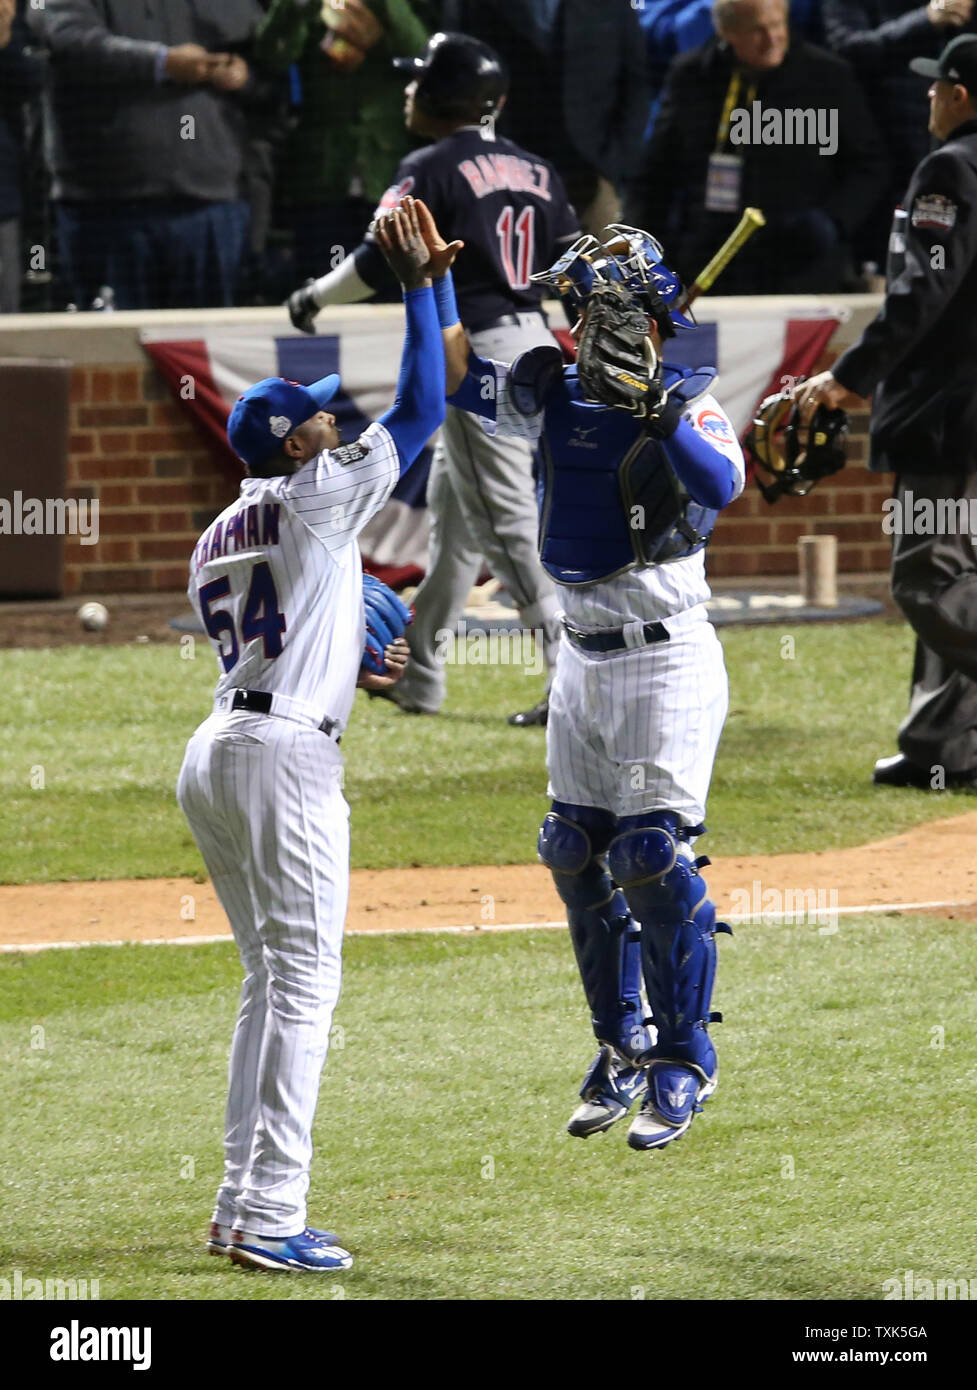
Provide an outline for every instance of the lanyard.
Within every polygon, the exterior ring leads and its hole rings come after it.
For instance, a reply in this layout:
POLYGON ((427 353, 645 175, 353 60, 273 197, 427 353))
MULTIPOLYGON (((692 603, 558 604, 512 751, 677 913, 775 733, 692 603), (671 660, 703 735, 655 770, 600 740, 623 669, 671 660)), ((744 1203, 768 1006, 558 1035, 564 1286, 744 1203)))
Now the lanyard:
MULTIPOLYGON (((738 70, 734 70, 729 83, 717 132, 716 151, 722 151, 728 140, 732 113, 737 104, 741 86, 743 81, 742 75, 738 70)), ((750 108, 756 96, 757 84, 754 79, 747 88, 746 99, 746 106, 750 108)))

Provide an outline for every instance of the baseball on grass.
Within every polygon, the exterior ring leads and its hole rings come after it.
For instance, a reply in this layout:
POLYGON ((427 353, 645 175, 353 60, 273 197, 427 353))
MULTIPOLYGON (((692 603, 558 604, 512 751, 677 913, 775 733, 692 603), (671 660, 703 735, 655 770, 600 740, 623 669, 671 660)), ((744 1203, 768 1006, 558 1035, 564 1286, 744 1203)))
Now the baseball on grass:
POLYGON ((79 621, 84 630, 96 632, 105 630, 109 622, 109 614, 107 608, 99 602, 90 601, 83 604, 79 609, 77 615, 79 621))

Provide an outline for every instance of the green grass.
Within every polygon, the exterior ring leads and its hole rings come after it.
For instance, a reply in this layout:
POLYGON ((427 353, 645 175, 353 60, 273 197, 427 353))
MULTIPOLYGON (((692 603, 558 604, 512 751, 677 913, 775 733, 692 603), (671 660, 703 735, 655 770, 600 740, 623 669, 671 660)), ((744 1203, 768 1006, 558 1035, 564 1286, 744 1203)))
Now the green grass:
POLYGON ((931 1279, 974 1275, 977 1219, 967 1194, 972 1166, 977 1018, 977 943, 971 923, 880 917, 843 921, 836 936, 821 936, 815 927, 743 927, 720 943, 721 1086, 687 1136, 664 1153, 638 1156, 626 1147, 623 1129, 582 1143, 562 1132, 591 1051, 575 967, 564 933, 351 939, 337 1024, 343 1035, 327 1060, 316 1127, 310 1220, 338 1229, 357 1255, 353 1271, 325 1281, 245 1273, 205 1256, 202 1245, 218 1175, 226 1060, 240 971, 231 946, 101 948, 0 958, 0 1060, 6 1079, 0 1134, 5 1162, 0 1278, 100 1278, 102 1299, 316 1299, 532 1299, 731 1298, 744 1299, 879 1299, 883 1281, 909 1268, 931 1279))
MULTIPOLYGON (((186 740, 208 709, 216 670, 207 651, 186 662, 175 645, 0 651, 0 883, 199 874, 203 867, 172 793, 186 740)), ((868 781, 874 756, 892 751, 907 692, 912 639, 903 625, 879 624, 736 629, 723 634, 731 680, 731 709, 716 768, 710 805, 710 854, 732 854, 808 850, 863 842, 973 805, 966 795, 874 790, 868 781), (785 637, 794 641, 794 657, 784 657, 785 637)), ((540 680, 504 666, 451 668, 445 712, 437 718, 406 718, 387 703, 359 695, 350 731, 344 739, 355 867, 528 862, 534 858, 536 831, 546 805, 543 731, 510 729, 503 716, 538 699, 540 680)))

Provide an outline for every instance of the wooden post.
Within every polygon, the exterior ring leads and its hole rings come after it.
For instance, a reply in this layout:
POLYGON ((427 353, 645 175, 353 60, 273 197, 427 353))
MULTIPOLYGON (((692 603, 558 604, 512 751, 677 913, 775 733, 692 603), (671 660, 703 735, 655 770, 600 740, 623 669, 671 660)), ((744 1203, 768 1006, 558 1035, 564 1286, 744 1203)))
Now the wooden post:
POLYGON ((798 557, 801 594, 807 604, 818 607, 836 607, 838 602, 837 591, 837 537, 833 535, 809 535, 798 538, 798 557))

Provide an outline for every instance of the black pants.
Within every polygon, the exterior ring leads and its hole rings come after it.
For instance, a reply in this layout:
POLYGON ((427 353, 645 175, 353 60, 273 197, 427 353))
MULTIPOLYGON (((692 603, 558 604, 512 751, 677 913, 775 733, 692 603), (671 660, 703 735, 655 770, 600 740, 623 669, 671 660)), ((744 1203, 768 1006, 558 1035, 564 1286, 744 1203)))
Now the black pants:
MULTIPOLYGON (((898 744, 901 752, 912 762, 925 768, 941 765, 948 773, 977 769, 977 553, 967 517, 968 508, 945 509, 955 522, 955 533, 944 526, 943 534, 913 534, 919 527, 919 515, 914 524, 911 507, 920 500, 934 502, 936 525, 940 525, 941 502, 977 499, 977 474, 901 474, 897 478, 896 498, 901 502, 902 523, 894 535, 891 580, 892 594, 917 636, 909 710, 899 729, 898 744)), ((977 519, 977 500, 972 509, 977 519)))

